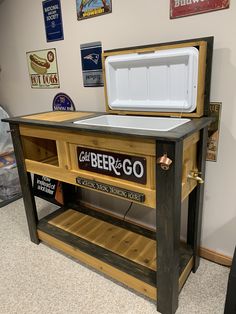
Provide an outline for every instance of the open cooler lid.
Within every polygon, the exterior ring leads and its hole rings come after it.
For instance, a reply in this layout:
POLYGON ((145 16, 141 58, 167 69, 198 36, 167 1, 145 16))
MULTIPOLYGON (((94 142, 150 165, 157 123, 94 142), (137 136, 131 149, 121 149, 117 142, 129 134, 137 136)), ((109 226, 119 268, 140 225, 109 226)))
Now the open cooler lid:
POLYGON ((103 57, 105 77, 105 90, 107 106, 107 111, 111 113, 151 115, 158 115, 198 117, 203 115, 204 111, 204 97, 206 54, 207 42, 201 41, 182 44, 157 46, 148 48, 128 49, 128 50, 104 52, 103 57))

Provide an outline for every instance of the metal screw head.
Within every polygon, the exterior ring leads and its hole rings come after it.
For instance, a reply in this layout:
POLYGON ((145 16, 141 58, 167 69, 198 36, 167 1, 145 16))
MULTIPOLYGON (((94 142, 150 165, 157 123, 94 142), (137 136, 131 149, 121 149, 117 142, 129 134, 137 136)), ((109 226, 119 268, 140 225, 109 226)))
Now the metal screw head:
POLYGON ((169 165, 164 164, 160 164, 161 168, 166 171, 167 170, 169 170, 169 165))

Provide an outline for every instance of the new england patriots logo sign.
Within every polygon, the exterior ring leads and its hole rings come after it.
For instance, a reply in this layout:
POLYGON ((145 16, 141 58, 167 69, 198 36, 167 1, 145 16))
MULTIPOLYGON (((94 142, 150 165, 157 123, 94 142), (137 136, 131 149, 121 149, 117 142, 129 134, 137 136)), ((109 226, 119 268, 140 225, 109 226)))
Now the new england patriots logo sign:
POLYGON ((99 54, 92 53, 84 57, 84 59, 89 60, 90 60, 96 64, 97 65, 99 61, 99 54))

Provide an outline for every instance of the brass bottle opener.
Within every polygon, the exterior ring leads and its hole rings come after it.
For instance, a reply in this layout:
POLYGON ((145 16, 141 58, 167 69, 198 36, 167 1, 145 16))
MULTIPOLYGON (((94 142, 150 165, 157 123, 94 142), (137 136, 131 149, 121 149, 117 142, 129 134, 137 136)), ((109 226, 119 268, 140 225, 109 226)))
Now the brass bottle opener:
POLYGON ((172 162, 173 161, 169 158, 168 157, 166 153, 165 154, 157 159, 157 164, 159 164, 162 169, 165 170, 169 170, 170 166, 172 162))

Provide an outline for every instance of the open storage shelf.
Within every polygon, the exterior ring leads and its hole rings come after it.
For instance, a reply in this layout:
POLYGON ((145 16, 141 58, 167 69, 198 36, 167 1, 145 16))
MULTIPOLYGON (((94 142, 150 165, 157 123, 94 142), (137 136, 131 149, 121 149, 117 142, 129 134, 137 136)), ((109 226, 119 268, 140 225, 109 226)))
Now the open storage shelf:
POLYGON ((55 140, 45 139, 35 137, 27 136, 22 136, 22 139, 21 137, 25 157, 26 159, 38 162, 55 166, 59 166, 57 149, 56 142, 55 140))
MULTIPOLYGON (((40 239, 45 242, 82 261, 81 254, 86 256, 86 263, 106 273, 106 268, 100 263, 105 263, 118 270, 118 273, 113 270, 112 277, 119 281, 123 281, 122 275, 126 274, 133 277, 133 281, 129 281, 128 285, 132 288, 141 292, 153 299, 156 299, 156 283, 158 287, 156 275, 156 266, 157 262, 155 232, 146 231, 141 227, 131 231, 130 226, 116 220, 108 222, 109 218, 104 215, 97 218, 93 217, 93 213, 89 208, 76 206, 76 208, 62 208, 42 219, 38 225, 38 234, 40 239), (137 281, 143 282, 141 290, 136 288, 137 281), (97 267, 98 263, 101 266, 97 267)), ((181 289, 192 267, 192 250, 182 244, 180 252, 179 277, 179 288, 181 289)))

